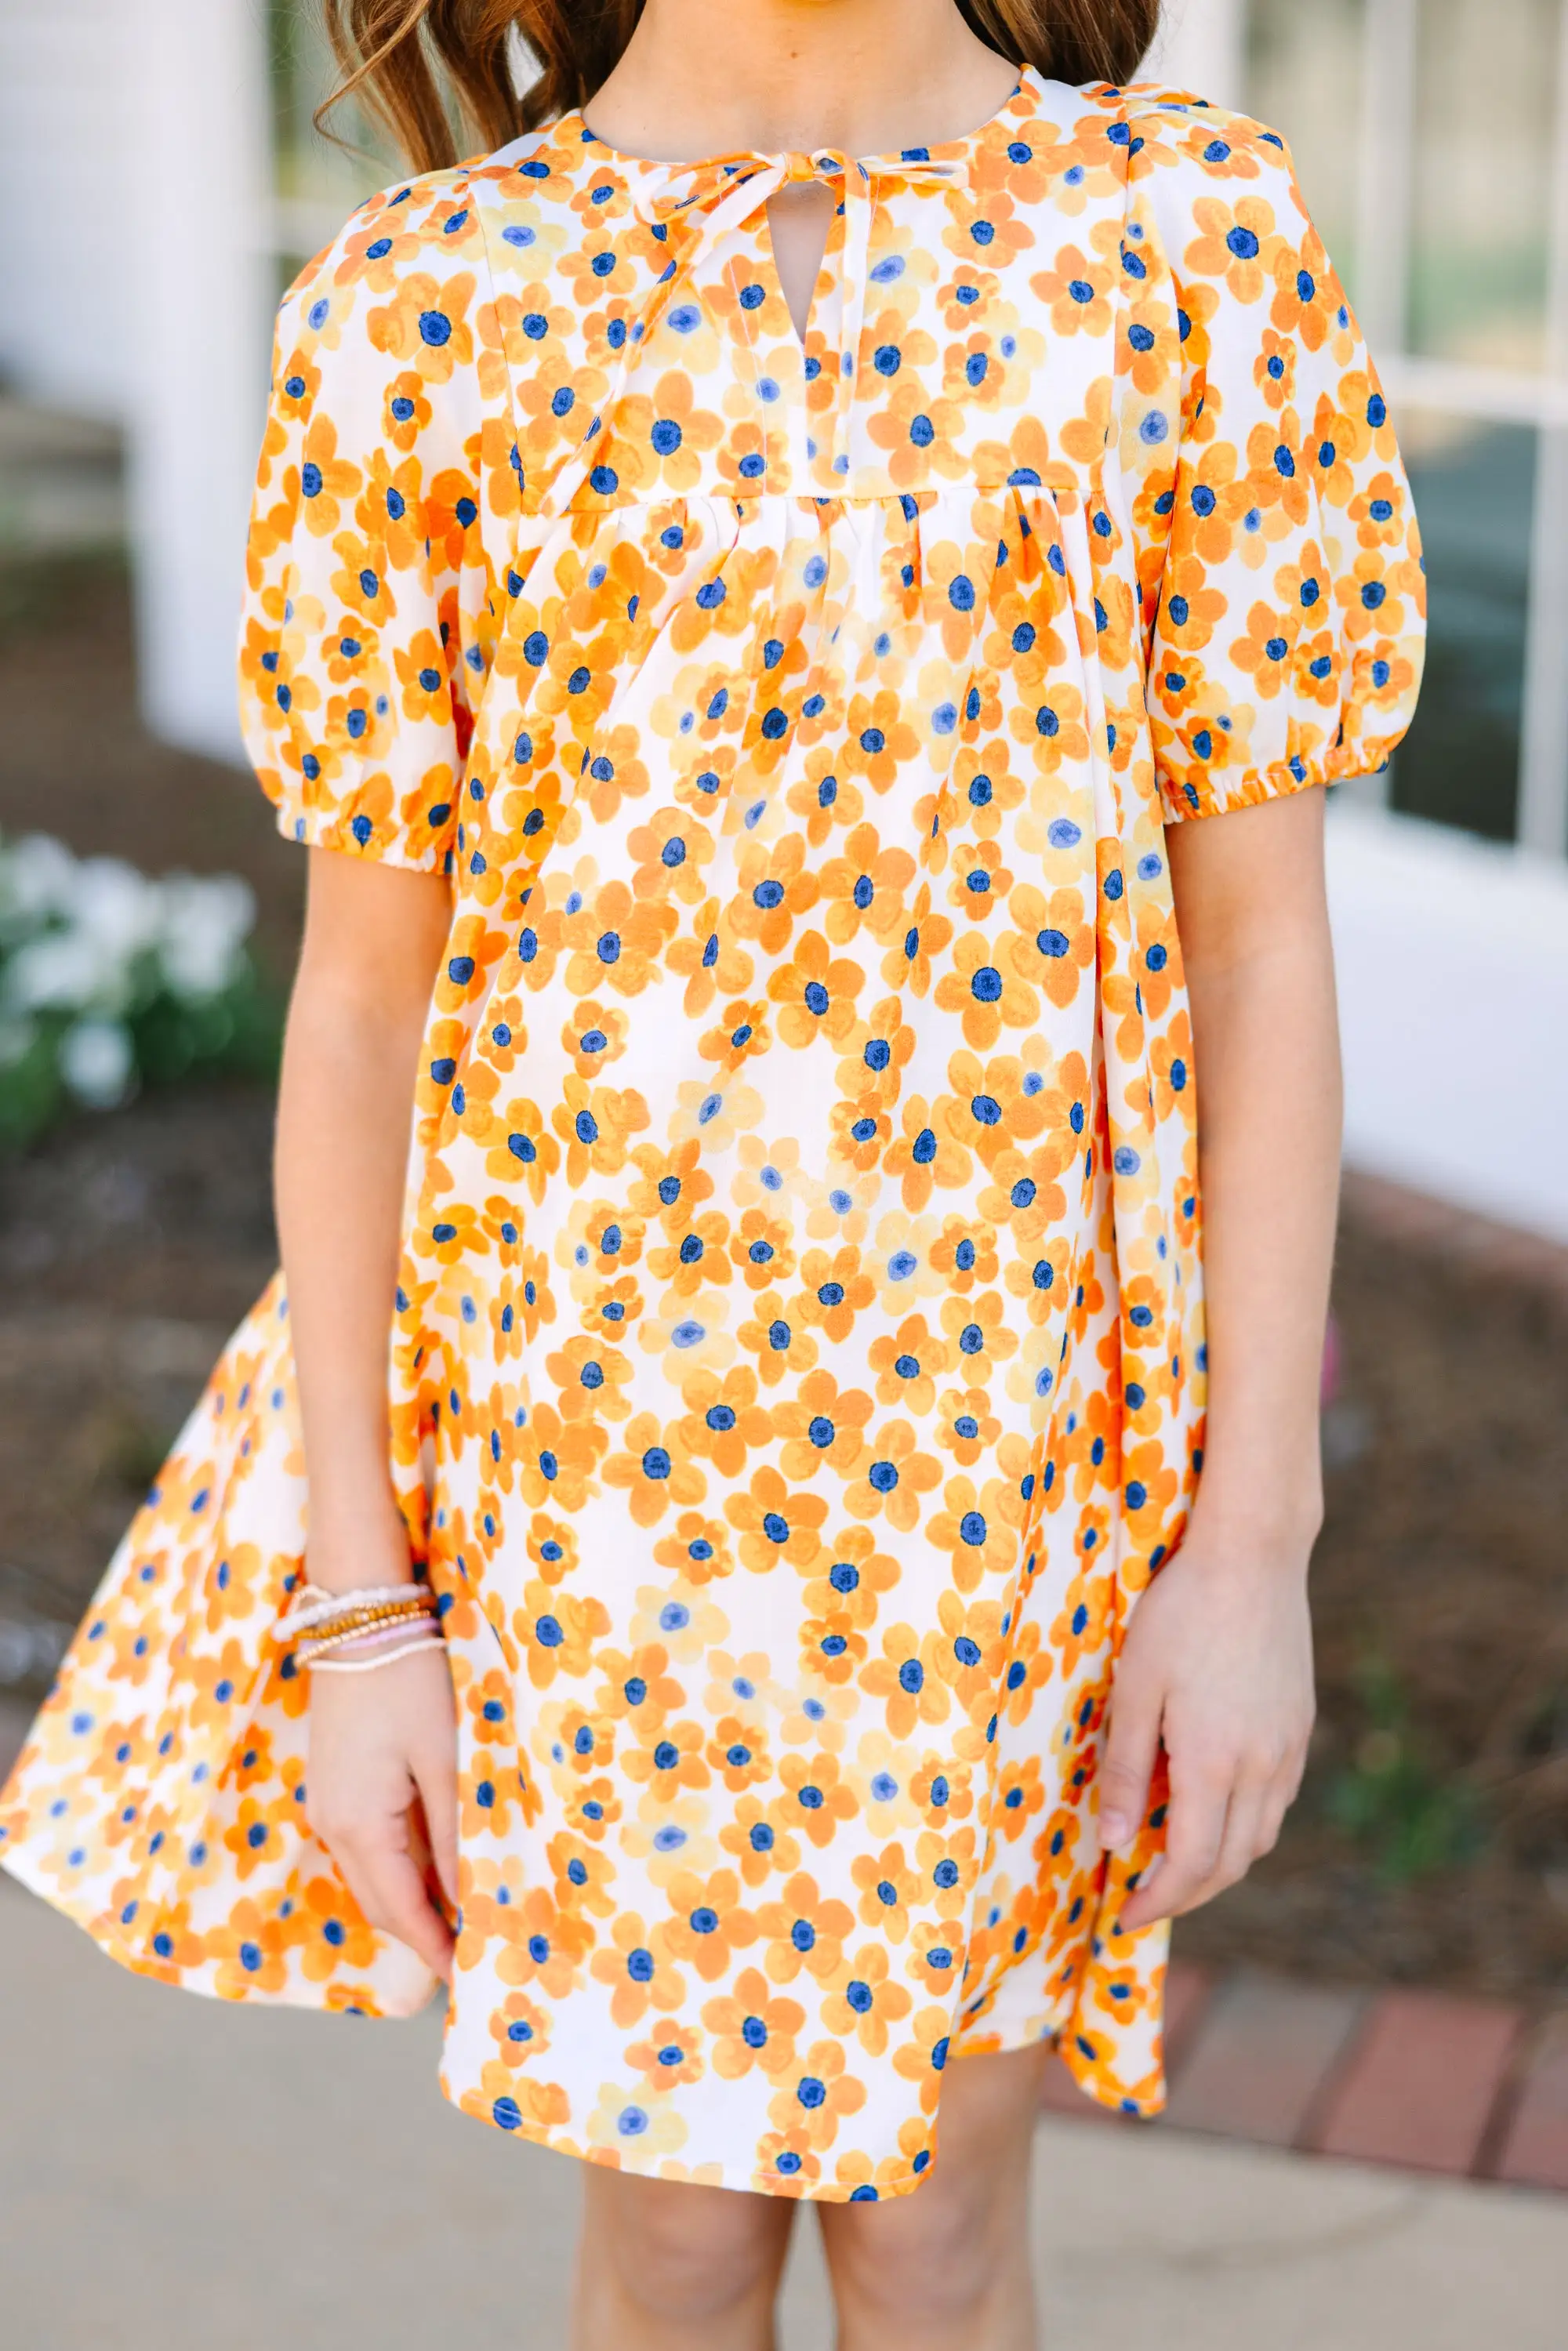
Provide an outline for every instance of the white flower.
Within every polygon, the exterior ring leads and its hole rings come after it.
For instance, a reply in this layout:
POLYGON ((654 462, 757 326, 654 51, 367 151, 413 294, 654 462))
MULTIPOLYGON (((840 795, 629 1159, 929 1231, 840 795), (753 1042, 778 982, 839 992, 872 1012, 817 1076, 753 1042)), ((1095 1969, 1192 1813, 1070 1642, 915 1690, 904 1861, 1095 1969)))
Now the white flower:
POLYGON ((39 1014, 64 1015, 69 1022, 57 1048, 62 1083, 85 1105, 104 1109, 124 1100, 136 1083, 136 1056, 127 1017, 150 979, 163 996, 192 1002, 221 998, 244 971, 244 944, 255 920, 255 894, 242 879, 228 874, 202 879, 180 872, 156 882, 119 858, 77 858, 59 841, 38 833, 0 847, 0 1072, 20 1061, 37 1040, 39 1014))
POLYGON ((106 967, 113 961, 124 965, 157 943, 162 918, 162 891, 158 883, 143 876, 126 862, 109 857, 95 857, 82 862, 78 868, 69 914, 74 925, 90 934, 106 967))
POLYGON ((173 873, 162 883, 158 946, 164 981, 175 994, 192 999, 219 995, 238 977, 244 944, 255 920, 255 896, 248 884, 237 876, 224 875, 204 879, 173 873))
POLYGON ((162 907, 160 889, 122 861, 105 857, 76 862, 52 842, 37 836, 0 859, 0 891, 10 889, 21 869, 20 900, 29 910, 21 942, 4 966, 3 995, 7 1009, 21 1013, 46 1008, 118 1016, 131 1000, 137 961, 155 943, 162 907))
POLYGON ((101 1109, 112 1107, 126 1098, 134 1068, 134 1048, 128 1029, 119 1021, 90 1018, 78 1021, 62 1037, 58 1050, 60 1074, 66 1085, 86 1106, 101 1109))
POLYGON ((4 967, 4 991, 6 1008, 14 1014, 47 1010, 118 1012, 124 1000, 126 970, 123 959, 111 952, 105 956, 97 941, 83 930, 50 931, 27 942, 4 967))
POLYGON ((78 861, 60 841, 41 834, 33 834, 0 851, 0 918, 9 929, 35 925, 55 915, 68 914, 72 904, 78 861))

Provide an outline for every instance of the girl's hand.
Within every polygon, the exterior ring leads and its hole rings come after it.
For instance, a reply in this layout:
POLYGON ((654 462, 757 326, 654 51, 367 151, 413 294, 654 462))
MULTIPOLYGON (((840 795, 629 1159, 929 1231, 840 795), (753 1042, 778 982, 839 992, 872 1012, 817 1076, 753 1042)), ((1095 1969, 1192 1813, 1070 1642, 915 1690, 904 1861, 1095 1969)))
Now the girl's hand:
POLYGON ((1233 1541, 1218 1547, 1196 1530, 1138 1601, 1115 1672, 1110 1723, 1099 1781, 1102 1844, 1116 1852, 1129 1847, 1145 1819, 1159 1746, 1167 1751, 1170 1790, 1166 1851, 1121 1912, 1121 1924, 1133 1930, 1196 1908, 1243 1877, 1256 1859, 1271 1850, 1300 1785, 1314 1715, 1312 1655, 1304 1557, 1240 1554, 1233 1541))
MULTIPOLYGON (((370 1924, 412 1948, 443 1980, 450 1980, 454 1935, 426 1890, 425 1864, 431 1858, 453 1910, 457 1905, 456 1711, 445 1648, 434 1646, 369 1673, 310 1673, 306 1812, 310 1827, 329 1851, 370 1924)), ((311 1571, 333 1589, 402 1580, 410 1571, 400 1520, 385 1545, 361 1546, 358 1573, 342 1574, 319 1563, 321 1549, 312 1551, 311 1571)))

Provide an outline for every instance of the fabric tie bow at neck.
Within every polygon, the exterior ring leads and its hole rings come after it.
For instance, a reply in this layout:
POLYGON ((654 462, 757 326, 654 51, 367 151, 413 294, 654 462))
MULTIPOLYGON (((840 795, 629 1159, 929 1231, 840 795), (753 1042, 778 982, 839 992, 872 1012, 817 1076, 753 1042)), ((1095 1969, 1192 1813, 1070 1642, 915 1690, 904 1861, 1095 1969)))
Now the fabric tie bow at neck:
POLYGON ((727 235, 749 223, 784 186, 820 183, 840 189, 844 225, 841 272, 842 323, 839 373, 846 387, 836 405, 830 470, 839 480, 849 475, 848 429, 868 293, 871 242, 879 182, 896 179, 943 187, 964 179, 965 164, 918 151, 894 157, 857 160, 838 150, 769 155, 747 150, 692 163, 653 166, 633 197, 634 210, 661 235, 676 227, 681 243, 659 276, 641 312, 628 323, 614 376, 576 452, 550 483, 548 504, 556 514, 564 511, 595 465, 595 444, 607 434, 636 360, 684 284, 696 284, 702 266, 727 235))

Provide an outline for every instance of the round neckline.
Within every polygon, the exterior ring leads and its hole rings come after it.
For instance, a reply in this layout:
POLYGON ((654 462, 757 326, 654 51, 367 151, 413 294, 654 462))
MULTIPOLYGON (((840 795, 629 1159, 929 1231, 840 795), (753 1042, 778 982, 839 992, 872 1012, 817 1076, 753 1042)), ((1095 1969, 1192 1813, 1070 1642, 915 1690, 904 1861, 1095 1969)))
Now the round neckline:
MULTIPOLYGON (((592 148, 608 162, 629 172, 691 172, 745 153, 769 163, 785 162, 792 155, 840 154, 844 152, 823 145, 805 149, 772 151, 747 148, 724 149, 692 160, 651 159, 618 149, 591 130, 580 108, 573 108, 558 119, 553 131, 570 136, 574 125, 583 145, 592 148)), ((971 150, 995 133, 1006 121, 1040 76, 1026 63, 1018 68, 1018 78, 1001 105, 978 126, 946 141, 851 156, 849 162, 890 168, 908 161, 959 161, 971 150)))

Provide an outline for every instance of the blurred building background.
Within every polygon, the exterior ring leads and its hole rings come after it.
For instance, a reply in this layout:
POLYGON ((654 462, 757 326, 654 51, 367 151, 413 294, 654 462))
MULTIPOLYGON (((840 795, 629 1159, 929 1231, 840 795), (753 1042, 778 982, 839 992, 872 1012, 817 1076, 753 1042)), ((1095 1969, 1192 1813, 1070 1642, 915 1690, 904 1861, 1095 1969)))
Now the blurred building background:
MULTIPOLYGON (((1427 542, 1434 632, 1426 696, 1414 733, 1387 775, 1336 793, 1331 863, 1349 1081, 1348 1155, 1362 1168, 1526 1228, 1568 1239, 1568 0, 1176 0, 1150 70, 1265 118, 1290 138, 1309 201, 1361 314, 1402 429, 1427 542)), ((308 0, 0 0, 0 538, 84 542, 123 535, 134 569, 142 711, 157 734, 187 750, 238 760, 231 674, 241 543, 265 398, 272 306, 295 267, 331 235, 358 195, 392 172, 330 148, 309 126, 329 70, 308 0)))

